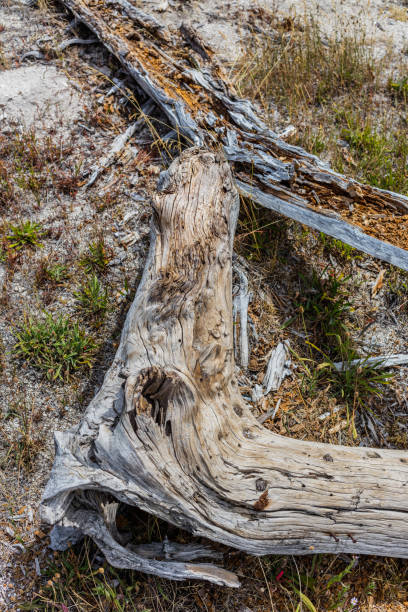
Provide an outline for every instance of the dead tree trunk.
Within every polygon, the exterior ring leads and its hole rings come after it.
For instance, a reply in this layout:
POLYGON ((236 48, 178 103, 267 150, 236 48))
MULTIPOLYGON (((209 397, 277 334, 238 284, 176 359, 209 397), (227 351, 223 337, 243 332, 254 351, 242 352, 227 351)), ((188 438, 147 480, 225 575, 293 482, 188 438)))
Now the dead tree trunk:
POLYGON ((228 163, 213 153, 197 149, 185 151, 163 176, 155 199, 151 246, 142 281, 126 320, 118 352, 101 388, 75 430, 56 434, 56 461, 43 498, 42 517, 55 526, 52 536, 53 546, 61 548, 84 533, 92 537, 113 565, 140 570, 175 579, 202 578, 221 584, 238 585, 237 577, 213 565, 195 563, 191 560, 211 553, 202 547, 165 544, 135 547, 127 543, 114 522, 118 502, 135 506, 201 536, 256 555, 271 553, 307 554, 321 552, 347 552, 408 557, 408 457, 401 451, 350 448, 293 440, 273 434, 256 422, 240 394, 234 373, 231 280, 231 256, 239 200, 228 163))

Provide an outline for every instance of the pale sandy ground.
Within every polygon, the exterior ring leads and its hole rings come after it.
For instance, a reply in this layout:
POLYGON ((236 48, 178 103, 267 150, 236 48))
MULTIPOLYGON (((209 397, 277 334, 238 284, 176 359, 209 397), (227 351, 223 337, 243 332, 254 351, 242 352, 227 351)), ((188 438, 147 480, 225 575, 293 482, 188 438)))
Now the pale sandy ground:
POLYGON ((231 0, 227 1, 215 0, 190 0, 170 0, 166 3, 161 0, 144 0, 139 3, 144 9, 157 15, 170 26, 176 26, 183 21, 190 22, 207 42, 215 48, 220 56, 231 62, 235 62, 243 50, 242 44, 248 25, 248 13, 260 7, 277 15, 286 16, 301 16, 308 12, 314 15, 326 33, 335 33, 340 23, 347 24, 351 31, 354 27, 365 29, 369 38, 373 38, 379 55, 384 55, 391 44, 397 52, 403 50, 408 42, 408 9, 400 2, 390 2, 386 0, 334 0, 330 1, 280 0, 231 0))

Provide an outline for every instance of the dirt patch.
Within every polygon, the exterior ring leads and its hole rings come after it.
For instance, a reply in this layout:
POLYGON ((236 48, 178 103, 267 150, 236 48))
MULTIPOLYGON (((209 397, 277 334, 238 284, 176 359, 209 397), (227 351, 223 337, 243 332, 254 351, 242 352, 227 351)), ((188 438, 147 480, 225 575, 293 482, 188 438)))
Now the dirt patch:
POLYGON ((0 121, 3 126, 10 125, 11 122, 17 122, 28 128, 35 124, 43 129, 58 128, 69 129, 73 122, 78 118, 83 107, 80 100, 80 96, 64 74, 54 66, 40 65, 30 65, 0 72, 0 121))

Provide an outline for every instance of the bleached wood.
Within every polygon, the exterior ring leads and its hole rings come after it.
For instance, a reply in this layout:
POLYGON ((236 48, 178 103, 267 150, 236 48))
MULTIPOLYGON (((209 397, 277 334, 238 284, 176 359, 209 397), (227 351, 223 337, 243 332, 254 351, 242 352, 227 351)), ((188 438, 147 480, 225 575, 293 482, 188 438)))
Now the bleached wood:
POLYGON ((234 331, 235 331, 234 341, 237 356, 237 360, 244 369, 248 368, 249 354, 248 325, 248 309, 251 296, 248 287, 248 280, 244 271, 239 265, 236 265, 236 269, 239 280, 239 285, 237 294, 234 299, 233 304, 234 331))
POLYGON ((289 355, 289 350, 288 341, 280 342, 271 352, 268 362, 267 367, 263 381, 264 394, 267 395, 272 390, 277 391, 281 384, 288 368, 290 360, 289 355))
POLYGON ((355 359, 348 362, 337 362, 333 363, 333 367, 338 371, 344 371, 356 366, 362 365, 363 366, 369 366, 379 368, 388 368, 408 364, 408 354, 402 354, 393 354, 391 355, 371 357, 355 359))
MULTIPOLYGON (((334 446, 290 439, 272 433, 257 423, 240 394, 235 374, 233 346, 231 256, 239 202, 228 163, 213 153, 195 149, 184 152, 161 178, 159 192, 155 198, 151 246, 142 281, 125 322, 118 352, 99 392, 91 402, 80 424, 71 431, 56 434, 56 459, 42 502, 42 518, 53 526, 52 545, 60 549, 84 534, 91 536, 114 566, 131 568, 175 579, 200 578, 237 587, 238 577, 214 565, 161 557, 152 559, 155 547, 134 550, 115 526, 117 502, 135 506, 196 534, 256 555, 272 553, 297 554, 346 552, 408 557, 408 455, 402 451, 334 446)), ((197 547, 192 546, 190 559, 196 559, 197 547)))
POLYGON ((138 130, 140 130, 145 121, 145 116, 152 112, 154 105, 151 101, 145 104, 142 110, 141 115, 138 119, 130 124, 124 132, 116 136, 107 155, 102 158, 94 167, 90 169, 91 175, 86 184, 85 185, 85 189, 87 189, 93 185, 97 179, 108 167, 114 163, 128 142, 138 130))

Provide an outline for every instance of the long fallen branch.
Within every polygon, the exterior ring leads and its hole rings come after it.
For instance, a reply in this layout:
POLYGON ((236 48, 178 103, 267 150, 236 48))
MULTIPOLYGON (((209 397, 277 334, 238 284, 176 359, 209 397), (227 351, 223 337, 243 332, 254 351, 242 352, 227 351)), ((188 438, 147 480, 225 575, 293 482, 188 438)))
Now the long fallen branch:
POLYGON ((165 114, 171 127, 190 145, 223 146, 227 159, 231 162, 240 192, 266 207, 337 238, 369 254, 408 270, 408 199, 404 196, 365 185, 336 173, 316 157, 297 147, 287 144, 262 121, 249 101, 238 98, 212 53, 191 28, 185 25, 171 32, 155 18, 146 14, 127 0, 62 0, 78 20, 86 24, 89 28, 120 62, 125 70, 165 114))
POLYGON ((408 455, 400 451, 341 447, 284 438, 265 429, 253 416, 239 392, 234 365, 232 310, 232 247, 240 200, 227 162, 212 152, 195 149, 183 152, 162 177, 155 201, 150 251, 142 279, 123 328, 120 346, 99 392, 91 402, 80 424, 71 431, 56 434, 56 459, 42 502, 42 519, 53 525, 52 546, 62 549, 85 534, 91 536, 113 566, 134 569, 175 579, 198 578, 237 587, 238 577, 215 565, 195 562, 198 556, 209 557, 212 552, 199 545, 160 543, 136 547, 118 527, 115 518, 119 508, 135 506, 195 534, 256 555, 272 553, 304 554, 326 552, 346 552, 408 557, 408 455))

